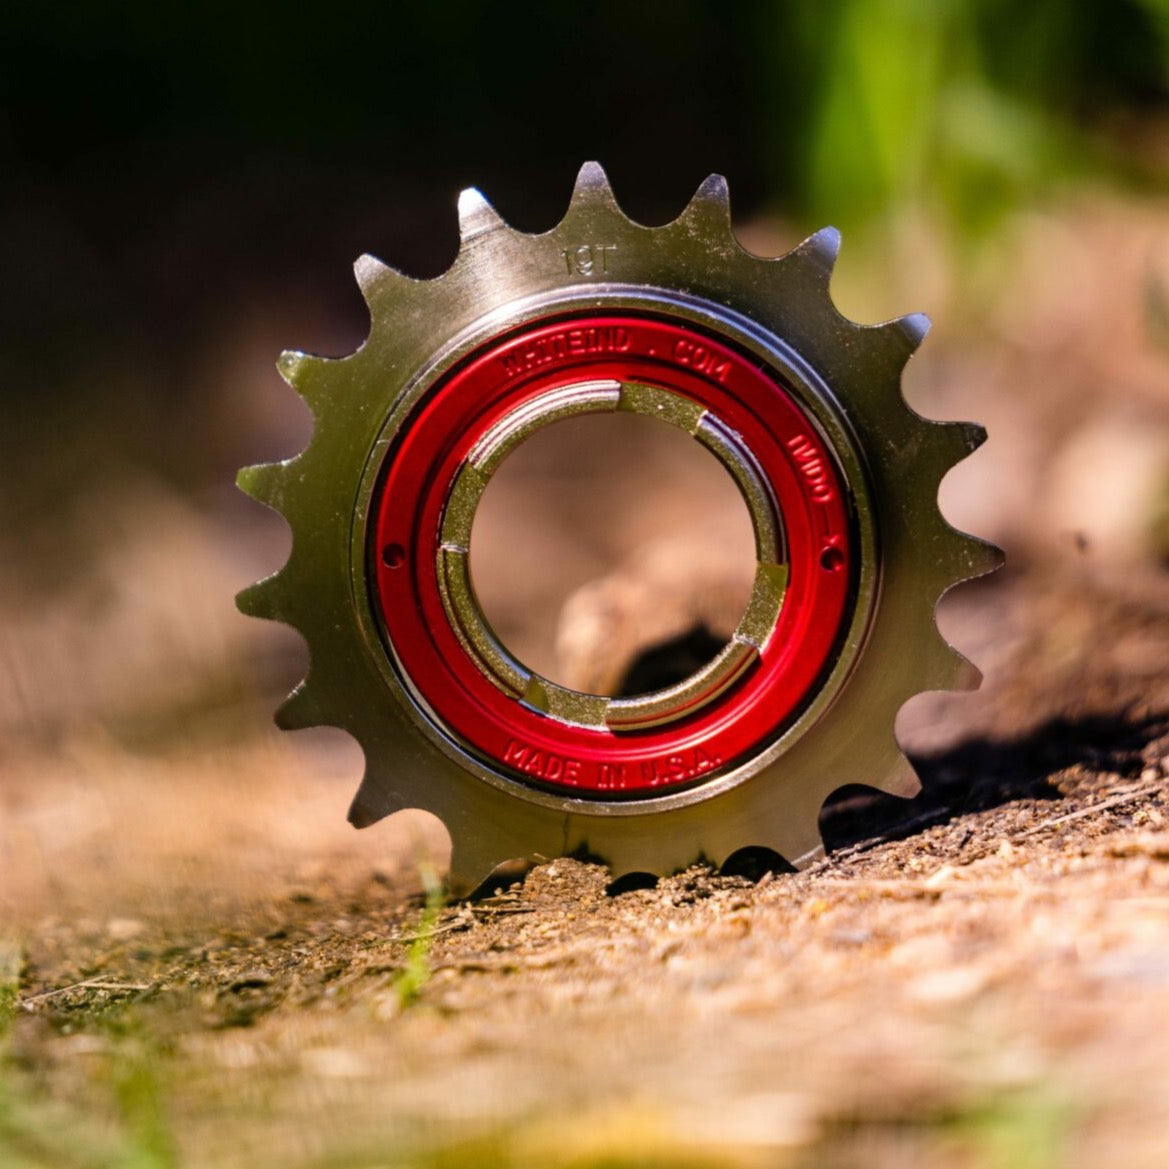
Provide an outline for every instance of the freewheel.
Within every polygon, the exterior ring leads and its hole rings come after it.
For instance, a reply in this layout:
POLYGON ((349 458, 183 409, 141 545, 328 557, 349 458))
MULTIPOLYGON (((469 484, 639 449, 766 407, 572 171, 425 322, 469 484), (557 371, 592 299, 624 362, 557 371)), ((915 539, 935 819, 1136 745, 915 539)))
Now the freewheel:
POLYGON ((615 872, 668 873, 703 857, 717 864, 746 846, 768 847, 798 866, 820 854, 818 812, 833 790, 855 782, 910 796, 919 786, 892 733, 897 710, 918 691, 952 688, 971 673, 935 629, 935 602, 952 585, 998 566, 998 549, 951 529, 937 510, 939 481, 985 437, 977 425, 923 420, 901 398, 900 372, 929 326, 920 314, 866 327, 842 318, 828 295, 839 235, 827 228, 777 260, 750 256, 734 240, 724 180, 709 178, 677 221, 655 229, 633 223, 618 209, 601 168, 583 167, 567 215, 552 231, 534 236, 511 229, 474 189, 459 197, 462 248, 450 270, 434 280, 414 281, 365 256, 355 266, 373 321, 367 343, 339 361, 286 352, 279 367, 316 416, 314 439, 301 455, 241 472, 240 487, 285 515, 294 533, 291 557, 279 572, 240 595, 241 610, 294 625, 310 644, 311 670, 277 713, 280 726, 339 725, 363 745, 367 768, 349 817, 359 828, 409 806, 441 817, 452 836, 451 886, 469 890, 501 862, 582 852, 604 858, 615 872), (573 415, 610 412, 641 414, 683 431, 718 459, 737 484, 752 521, 757 566, 750 600, 731 638, 710 662, 665 690, 619 698, 570 690, 527 668, 497 638, 478 601, 469 565, 470 532, 483 491, 504 458, 541 429, 573 415))

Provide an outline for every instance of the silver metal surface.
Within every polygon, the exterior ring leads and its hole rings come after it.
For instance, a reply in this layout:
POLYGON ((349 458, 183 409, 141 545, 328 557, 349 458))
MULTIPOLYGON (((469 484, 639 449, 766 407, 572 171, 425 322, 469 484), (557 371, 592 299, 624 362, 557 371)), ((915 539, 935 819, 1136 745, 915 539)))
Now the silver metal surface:
MULTIPOLYGON (((918 692, 973 684, 973 672, 938 634, 932 615, 938 598, 952 585, 998 566, 998 549, 950 528, 937 509, 940 479, 985 437, 975 424, 930 422, 910 410, 900 394, 900 372, 929 326, 920 314, 869 327, 849 322, 836 311, 827 291, 839 236, 827 228, 777 260, 743 252, 732 234, 725 183, 712 176, 675 221, 657 229, 634 224, 618 209, 601 168, 585 165, 562 223, 538 236, 508 227, 475 190, 459 197, 462 248, 450 270, 434 280, 415 281, 366 256, 355 267, 372 318, 369 339, 355 354, 337 361, 286 352, 280 370, 311 407, 317 424, 309 448, 285 462, 248 468, 239 475, 241 488, 286 516, 294 534, 291 555, 283 569, 239 595, 242 611, 294 625, 310 644, 311 670, 278 711, 277 722, 287 728, 327 724, 347 729, 363 746, 367 768, 349 817, 360 828, 404 807, 424 807, 444 820, 452 839, 451 886, 470 889, 502 861, 584 851, 607 859, 615 875, 633 871, 668 873, 701 857, 718 864, 744 846, 767 846, 799 865, 819 854, 818 814, 825 798, 843 784, 860 783, 911 796, 919 786, 893 735, 893 721, 904 701, 918 692), (757 757, 684 791, 631 801, 576 798, 529 787, 487 765, 442 728, 387 649, 368 587, 368 523, 383 458, 415 403, 463 356, 505 330, 562 311, 652 310, 725 336, 775 370, 819 429, 851 494, 860 566, 852 614, 833 668, 798 718, 757 757)), ((518 663, 485 663, 504 687, 522 684, 525 702, 571 722, 605 719, 618 704, 582 704, 575 692, 541 689, 518 663)), ((445 532, 441 577, 457 592, 462 586, 469 526, 480 486, 471 478, 445 532)), ((466 465, 481 477, 514 441, 512 430, 485 438, 466 465)), ((755 592, 766 615, 782 579, 763 579, 755 592)), ((694 435, 719 455, 727 435, 698 425, 694 435)), ((613 388, 594 384, 583 397, 611 395, 613 388)), ((466 601, 447 598, 457 616, 466 601)), ((525 420, 510 423, 522 438, 525 420)))

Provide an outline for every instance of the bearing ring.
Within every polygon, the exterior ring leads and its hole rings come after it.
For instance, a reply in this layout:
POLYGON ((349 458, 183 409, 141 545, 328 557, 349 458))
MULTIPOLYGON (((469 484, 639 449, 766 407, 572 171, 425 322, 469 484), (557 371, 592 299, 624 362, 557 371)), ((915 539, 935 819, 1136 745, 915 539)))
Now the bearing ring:
POLYGON ((371 567, 384 635, 396 665, 439 727, 494 770, 527 784, 587 796, 633 798, 685 787, 748 761, 782 733, 833 659, 852 598, 849 512, 835 460, 808 417, 776 378, 731 346, 676 319, 607 314, 536 323, 477 352, 423 393, 382 468, 371 567), (625 411, 661 420, 690 434, 721 461, 737 484, 752 518, 758 562, 751 599, 730 643, 704 668, 668 690, 621 700, 584 694, 554 684, 518 663, 499 642, 478 607, 468 569, 471 524, 486 483, 508 453, 541 427, 574 414, 625 411))

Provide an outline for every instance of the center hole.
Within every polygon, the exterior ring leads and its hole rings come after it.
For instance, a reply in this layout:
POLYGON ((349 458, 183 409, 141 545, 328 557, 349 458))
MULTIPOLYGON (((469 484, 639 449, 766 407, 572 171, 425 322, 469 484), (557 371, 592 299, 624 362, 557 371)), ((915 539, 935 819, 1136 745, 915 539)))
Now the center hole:
POLYGON ((694 439, 676 427, 639 414, 586 415, 546 426, 510 454, 488 484, 475 517, 470 550, 471 575, 480 606, 497 637, 523 665, 560 685, 592 694, 632 696, 669 686, 704 666, 728 641, 747 607, 757 559, 751 518, 737 487, 721 463, 694 439))

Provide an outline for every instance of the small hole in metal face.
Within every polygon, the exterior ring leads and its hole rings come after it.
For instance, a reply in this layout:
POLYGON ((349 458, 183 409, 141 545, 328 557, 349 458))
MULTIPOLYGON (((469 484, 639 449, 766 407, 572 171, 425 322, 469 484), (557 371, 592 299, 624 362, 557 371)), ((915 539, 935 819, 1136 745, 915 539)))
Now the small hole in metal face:
POLYGON ((838 572, 844 567, 845 557, 842 550, 834 546, 828 546, 822 552, 820 558, 821 567, 826 571, 833 572, 838 572))
POLYGON ((385 566, 391 569, 396 569, 400 567, 404 564, 406 556, 405 550, 401 544, 396 543, 392 543, 383 547, 382 552, 382 559, 385 566))

